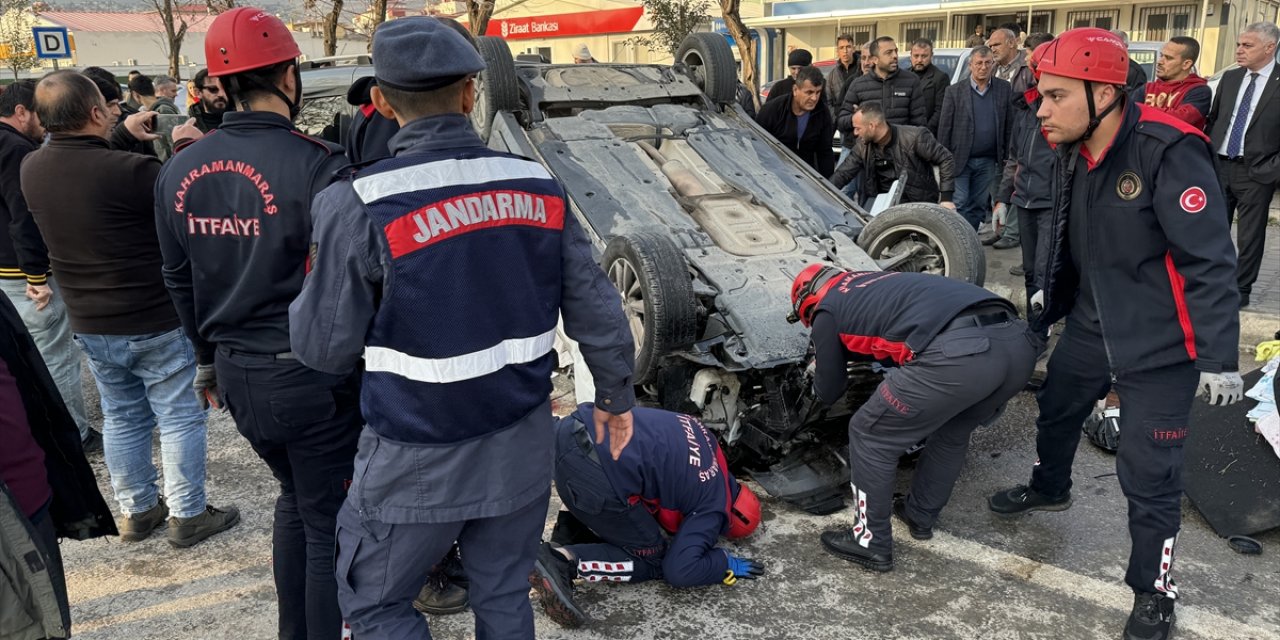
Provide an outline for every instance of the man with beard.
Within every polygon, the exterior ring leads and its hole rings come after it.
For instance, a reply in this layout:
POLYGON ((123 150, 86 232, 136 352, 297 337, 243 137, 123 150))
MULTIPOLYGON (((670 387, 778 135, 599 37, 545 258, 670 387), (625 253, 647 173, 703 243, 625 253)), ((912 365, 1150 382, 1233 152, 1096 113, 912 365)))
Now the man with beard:
POLYGON ((767 102, 762 106, 757 122, 785 146, 824 177, 830 177, 835 167, 835 155, 830 145, 834 134, 834 125, 828 109, 822 107, 824 86, 824 79, 817 67, 807 66, 800 69, 792 86, 791 94, 783 98, 767 102))
POLYGON ((928 120, 927 126, 931 133, 937 136, 940 117, 946 91, 950 84, 950 77, 933 64, 933 41, 924 37, 913 42, 910 55, 912 72, 921 79, 920 85, 924 95, 928 120))
POLYGON ((195 126, 203 133, 207 133, 217 128, 221 125, 223 115, 227 109, 227 97, 218 79, 209 76, 207 69, 200 69, 193 78, 194 85, 199 95, 198 101, 189 108, 188 115, 196 119, 195 126))
POLYGON ((1145 104, 1187 122, 1198 129, 1203 129, 1210 109, 1213 95, 1206 79, 1193 72, 1200 50, 1200 45, 1193 37, 1175 36, 1164 45, 1155 65, 1156 80, 1146 83, 1145 104))

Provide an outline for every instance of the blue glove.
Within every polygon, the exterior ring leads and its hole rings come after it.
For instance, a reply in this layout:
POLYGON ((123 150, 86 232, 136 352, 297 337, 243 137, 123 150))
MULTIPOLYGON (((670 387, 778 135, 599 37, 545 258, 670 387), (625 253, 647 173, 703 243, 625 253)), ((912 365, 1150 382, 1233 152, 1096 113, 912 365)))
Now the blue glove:
POLYGON ((734 556, 725 551, 728 562, 728 568, 723 582, 727 585, 731 585, 735 584, 738 578, 749 579, 755 580, 758 576, 765 574, 763 566, 756 562, 749 559, 734 556))

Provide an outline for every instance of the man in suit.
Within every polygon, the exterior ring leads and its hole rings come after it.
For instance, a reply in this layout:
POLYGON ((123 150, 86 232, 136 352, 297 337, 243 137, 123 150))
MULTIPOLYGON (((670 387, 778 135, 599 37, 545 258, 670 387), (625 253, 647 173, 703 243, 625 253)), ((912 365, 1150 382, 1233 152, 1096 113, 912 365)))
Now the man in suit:
POLYGON ((1238 256, 1237 280, 1241 308, 1249 306, 1251 289, 1257 277, 1262 259, 1269 206, 1280 180, 1280 69, 1276 62, 1277 42, 1280 38, 1280 30, 1275 23, 1255 23, 1246 27, 1237 38, 1235 58, 1240 67, 1225 73, 1211 106, 1207 128, 1219 160, 1218 171, 1227 201, 1228 215, 1236 216, 1238 256))
POLYGON ((969 59, 970 78, 947 88, 945 95, 939 125, 939 142, 953 154, 956 169, 955 198, 957 209, 976 230, 991 211, 992 192, 998 181, 1008 147, 1006 139, 1010 126, 1011 87, 1009 83, 993 76, 995 61, 991 48, 984 46, 973 49, 969 59))

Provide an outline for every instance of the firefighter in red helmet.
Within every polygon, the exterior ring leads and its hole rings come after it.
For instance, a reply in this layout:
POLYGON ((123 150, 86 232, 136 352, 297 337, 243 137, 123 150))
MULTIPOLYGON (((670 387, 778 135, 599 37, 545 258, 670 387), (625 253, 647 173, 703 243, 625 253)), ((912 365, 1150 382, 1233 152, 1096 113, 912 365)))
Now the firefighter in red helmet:
POLYGON ((1207 138, 1199 130, 1159 110, 1127 101, 1124 91, 1129 59, 1125 45, 1108 31, 1094 28, 1072 29, 1045 47, 1037 69, 1042 100, 1038 113, 1046 138, 1058 148, 1057 188, 1041 290, 1032 298, 1033 328, 1043 330, 1064 317, 1067 326, 1049 361, 1046 381, 1038 394, 1037 455, 1030 482, 992 495, 989 502, 994 513, 1011 516, 1034 510, 1062 511, 1071 505, 1071 468, 1084 420, 1094 404, 1113 384, 1123 405, 1117 452, 1117 476, 1127 500, 1132 547, 1126 579, 1136 596, 1124 637, 1128 640, 1157 640, 1169 638, 1177 589, 1171 574, 1180 522, 1183 456, 1191 403, 1199 391, 1216 405, 1239 401, 1244 388, 1237 370, 1238 323, 1235 260, 1223 199, 1207 138))
POLYGON ((971 432, 997 418, 1005 403, 1024 387, 1033 370, 1038 345, 1010 302, 976 285, 929 274, 894 272, 847 272, 816 263, 803 270, 793 282, 791 321, 810 327, 814 354, 814 387, 819 403, 830 406, 844 397, 847 385, 847 361, 878 361, 889 370, 873 395, 854 413, 849 426, 849 461, 855 505, 852 525, 822 533, 821 542, 829 553, 874 571, 886 572, 893 569, 892 512, 905 522, 914 539, 931 539, 933 524, 947 501, 963 466, 971 432), (908 495, 895 500, 892 494, 898 459, 909 448, 928 438, 908 495))
POLYGON ((586 403, 556 425, 555 483, 558 494, 570 514, 590 531, 586 539, 561 540, 559 522, 551 543, 543 542, 530 580, 548 616, 564 627, 578 627, 588 619, 571 597, 573 580, 579 578, 589 582, 641 582, 659 578, 678 588, 718 584, 734 585, 740 579, 754 579, 763 574, 763 566, 717 545, 721 536, 733 541, 753 534, 760 522, 760 502, 753 492, 733 476, 715 437, 697 418, 673 412, 646 408, 634 408, 634 431, 629 445, 616 460, 605 443, 592 442, 591 428, 594 405, 586 403))
POLYGON ((303 366, 291 350, 288 306, 302 288, 312 228, 311 202, 346 161, 340 148, 299 133, 292 122, 302 104, 297 61, 301 51, 286 26, 276 17, 257 8, 239 7, 216 16, 204 41, 208 72, 226 91, 230 102, 221 127, 182 149, 163 168, 156 187, 157 228, 164 258, 163 273, 175 306, 197 351, 196 392, 203 402, 228 409, 242 434, 280 482, 281 492, 276 503, 272 557, 279 608, 279 638, 339 639, 343 631, 334 568, 336 516, 350 482, 361 424, 358 374, 335 375, 303 366))

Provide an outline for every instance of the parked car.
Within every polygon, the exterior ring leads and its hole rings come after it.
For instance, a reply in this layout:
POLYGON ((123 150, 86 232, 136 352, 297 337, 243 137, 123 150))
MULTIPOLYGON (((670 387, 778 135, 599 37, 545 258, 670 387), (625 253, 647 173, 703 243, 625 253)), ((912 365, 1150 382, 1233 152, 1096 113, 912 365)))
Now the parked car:
MULTIPOLYGON (((564 65, 514 61, 505 41, 486 36, 476 40, 488 68, 478 76, 473 125, 490 147, 537 160, 564 185, 572 211, 592 241, 602 266, 619 291, 637 344, 635 380, 643 403, 698 415, 720 437, 733 467, 751 474, 767 491, 818 514, 839 510, 848 483, 846 417, 868 397, 882 377, 869 366, 856 365, 848 398, 830 411, 819 408, 806 375, 808 331, 786 321, 792 278, 809 263, 827 262, 849 270, 897 270, 927 272, 982 284, 985 272, 985 255, 972 228, 954 213, 933 204, 898 204, 872 218, 746 116, 735 100, 737 78, 733 55, 722 35, 695 32, 677 52, 675 65, 627 64, 564 65)), ((368 71, 359 68, 344 76, 303 74, 310 130, 339 126, 352 110, 328 99, 345 95, 343 84, 368 71)))

